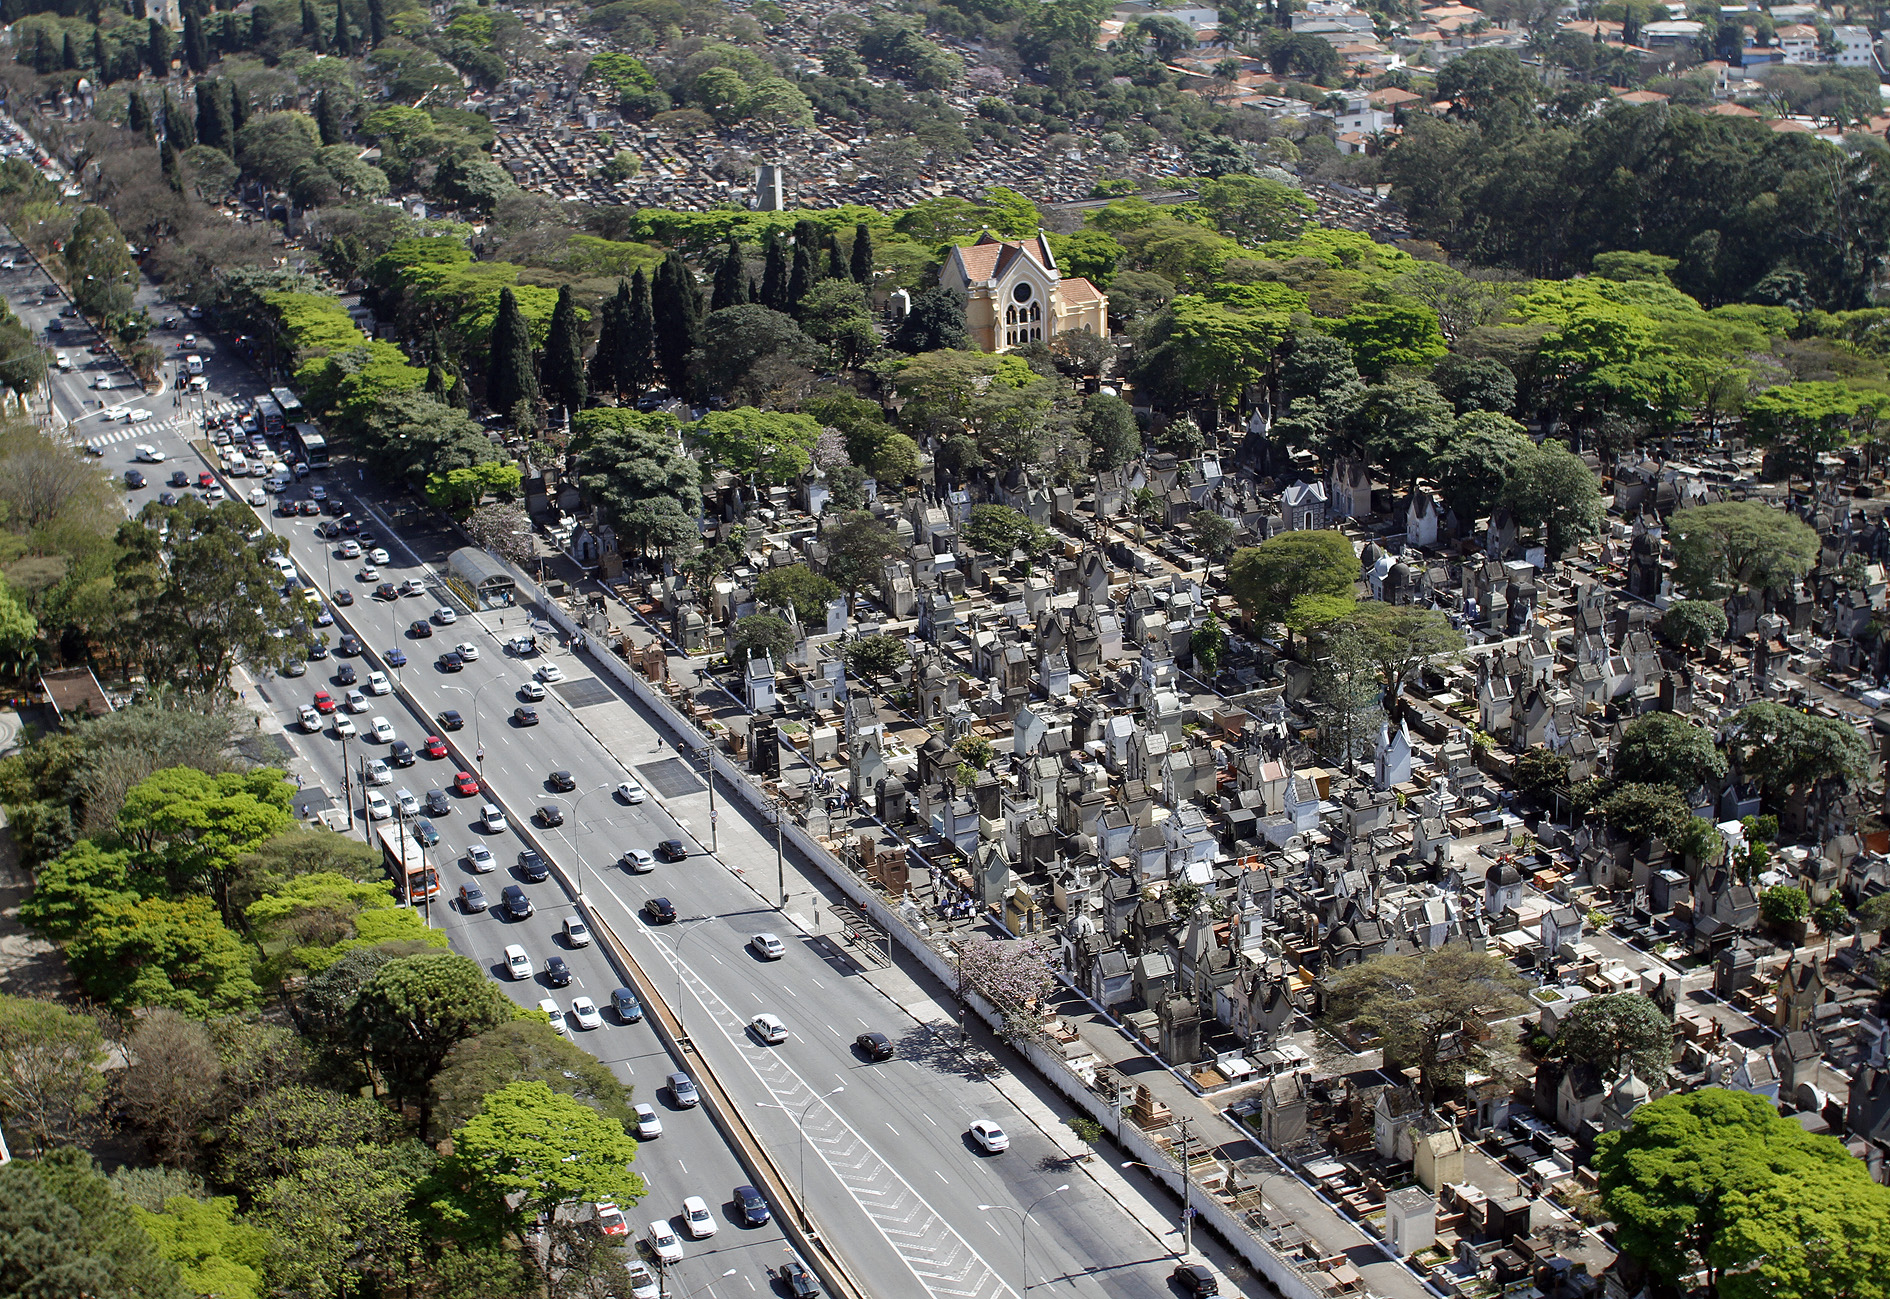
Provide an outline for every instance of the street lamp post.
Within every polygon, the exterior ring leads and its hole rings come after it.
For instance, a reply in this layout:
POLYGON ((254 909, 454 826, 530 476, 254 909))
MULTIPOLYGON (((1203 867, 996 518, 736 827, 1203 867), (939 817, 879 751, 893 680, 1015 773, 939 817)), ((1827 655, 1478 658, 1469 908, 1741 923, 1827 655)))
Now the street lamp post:
POLYGON ((716 917, 705 915, 680 922, 677 939, 672 943, 672 956, 676 966, 677 988, 674 1009, 680 1023, 682 1016, 682 985, 683 965, 680 955, 682 945, 695 929, 716 917))
POLYGON ((482 761, 483 749, 479 702, 479 697, 485 689, 505 681, 505 677, 495 677, 479 686, 470 690, 461 686, 442 684, 442 688, 468 695, 471 700, 471 706, 475 728, 475 744, 482 761))
MULTIPOLYGON (((1191 1167, 1188 1157, 1190 1135, 1188 1127, 1189 1119, 1183 1118, 1181 1122, 1182 1135, 1180 1168, 1183 1184, 1182 1194, 1183 1204, 1181 1216, 1181 1241, 1178 1256, 1185 1259, 1192 1251, 1192 1225, 1194 1214, 1191 1204, 1191 1167)), ((1151 1165, 1139 1160, 1122 1161, 1120 1166, 1124 1168, 1139 1166, 1153 1172, 1157 1171, 1151 1165)))
MULTIPOLYGON (((805 1160, 807 1142, 804 1126, 807 1115, 815 1105, 845 1090, 847 1086, 843 1084, 825 1093, 812 1097, 799 1112, 796 1123, 800 1141, 798 1185, 797 1197, 803 1231, 811 1231, 806 1199, 805 1160)), ((794 1113, 788 1106, 770 1102, 757 1102, 761 1107, 778 1108, 789 1113, 794 1113)))
MULTIPOLYGON (((585 896, 583 884, 583 865, 581 853, 574 845, 564 827, 559 826, 560 835, 576 862, 577 872, 577 896, 580 903, 584 901, 585 896)), ((578 795, 575 800, 568 800, 560 796, 552 796, 555 802, 568 803, 571 808, 570 821, 575 824, 578 820, 578 813, 584 800, 595 793, 611 788, 606 784, 601 784, 578 795)))
MULTIPOLYGON (((1022 1285, 1021 1292, 1027 1293, 1031 1283, 1028 1272, 1028 1222, 1036 1207, 1046 1200, 1069 1190, 1069 1183, 1055 1188, 1034 1200, 1020 1215, 1020 1242, 1022 1285)), ((1017 1212, 1014 1206, 981 1204, 977 1208, 982 1212, 1001 1210, 1017 1212)))

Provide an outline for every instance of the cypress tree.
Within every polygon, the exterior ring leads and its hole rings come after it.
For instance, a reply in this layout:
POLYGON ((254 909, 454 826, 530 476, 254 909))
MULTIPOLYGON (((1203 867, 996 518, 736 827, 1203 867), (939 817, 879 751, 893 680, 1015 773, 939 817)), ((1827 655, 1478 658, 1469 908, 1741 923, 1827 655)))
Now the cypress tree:
POLYGON ((182 181, 178 165, 178 154, 170 140, 166 139, 161 146, 160 151, 162 175, 168 186, 175 192, 182 192, 182 181))
POLYGON ((127 127, 132 133, 148 139, 151 127, 151 118, 146 104, 141 94, 134 89, 127 98, 127 127))
POLYGON ((629 302, 617 365, 619 389, 633 397, 640 395, 653 382, 654 372, 652 361, 655 343, 655 327, 653 294, 643 271, 639 268, 632 277, 629 302))
POLYGON ((426 393, 444 402, 448 386, 446 382, 444 373, 438 365, 429 366, 427 379, 424 388, 426 393))
POLYGON ((493 411, 509 417, 520 402, 534 402, 539 394, 533 363, 529 327, 519 307, 513 289, 502 288, 492 333, 488 381, 487 404, 493 411))
POLYGON ((368 0, 369 39, 372 46, 378 46, 385 41, 387 33, 383 0, 368 0))
POLYGON ((851 278, 863 286, 871 286, 874 274, 874 251, 871 233, 865 222, 856 226, 850 261, 851 278))
POLYGON ((232 82, 228 94, 232 143, 248 119, 248 104, 244 93, 232 82))
POLYGON ((622 385, 618 370, 620 356, 626 345, 624 338, 630 307, 630 288, 627 281, 621 279, 615 295, 600 303, 598 344, 590 363, 589 388, 595 394, 616 393, 622 385))
POLYGON ((817 277, 810 252, 806 245, 797 245, 788 287, 786 313, 798 317, 802 302, 817 277))
POLYGON ((542 364, 543 387, 547 398, 573 415, 583 407, 587 394, 583 355, 583 335, 570 285, 561 286, 550 322, 542 364))
POLYGON ((253 46, 261 47, 269 41, 273 31, 273 23, 268 10, 259 5, 252 9, 250 20, 250 39, 253 46))
POLYGON ((166 140, 180 151, 189 147, 195 142, 192 122, 190 116, 167 92, 164 97, 163 115, 166 140))
POLYGON ((760 301, 760 285, 754 278, 750 277, 747 282, 747 303, 757 305, 760 301))
POLYGON ((745 302, 747 279, 739 241, 731 238, 725 255, 718 267, 715 278, 711 303, 711 310, 719 310, 745 302))
POLYGON ((793 241, 796 246, 814 250, 819 248, 823 232, 815 221, 806 218, 796 221, 793 231, 793 241))
POLYGON ((846 264, 842 257, 836 237, 830 232, 826 238, 826 248, 827 262, 824 278, 835 279, 850 279, 850 273, 846 264))
POLYGON ((79 66, 77 51, 71 32, 64 33, 61 55, 61 65, 64 70, 76 70, 79 66))
POLYGON ((315 116, 321 140, 324 146, 344 143, 346 136, 345 120, 339 104, 335 102, 329 90, 325 89, 318 95, 315 105, 315 116))
POLYGON ((102 30, 95 26, 92 41, 92 59, 96 77, 101 85, 110 85, 112 79, 109 55, 102 36, 102 30))
POLYGON ((208 49, 202 28, 202 22, 196 10, 193 6, 185 10, 183 39, 184 53, 187 64, 192 71, 199 74, 203 73, 208 65, 208 49))
POLYGON ((783 312, 787 311, 788 269, 785 251, 778 232, 771 231, 768 236, 759 302, 770 309, 783 312))
POLYGON ((447 399, 449 405, 459 410, 471 410, 471 395, 463 375, 456 375, 447 399))
POLYGON ((148 50, 151 66, 156 77, 163 78, 168 77, 170 69, 170 33, 159 21, 152 17, 148 22, 148 50))
POLYGON ((350 51, 350 45, 348 27, 343 0, 336 0, 334 35, 334 46, 338 54, 346 57, 350 51))
POLYGON ((679 252, 671 251, 658 269, 651 295, 657 368, 672 396, 682 397, 688 393, 688 357, 700 344, 701 299, 692 275, 679 252))
POLYGON ((234 145, 228 90, 224 82, 219 79, 199 81, 196 87, 196 135, 199 143, 232 154, 234 145))
POLYGON ((132 16, 136 19, 142 20, 148 18, 148 13, 146 0, 134 0, 133 12, 132 16))
POLYGON ((43 75, 48 74, 54 70, 56 61, 46 36, 45 30, 41 28, 37 32, 30 59, 31 64, 36 73, 43 75))

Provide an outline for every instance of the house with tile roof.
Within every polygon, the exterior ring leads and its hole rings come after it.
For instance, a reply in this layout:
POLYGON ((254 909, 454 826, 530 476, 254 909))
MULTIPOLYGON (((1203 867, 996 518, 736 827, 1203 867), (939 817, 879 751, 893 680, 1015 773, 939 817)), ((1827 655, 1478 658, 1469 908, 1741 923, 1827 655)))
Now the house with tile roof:
POLYGON ((1045 235, 1040 231, 1033 239, 1006 242, 986 231, 974 245, 953 248, 940 274, 940 284, 961 293, 966 301, 966 325, 971 338, 982 351, 1001 352, 1035 341, 1049 342, 1060 334, 1083 330, 1105 337, 1108 331, 1106 297, 1088 278, 1063 276, 1045 235))

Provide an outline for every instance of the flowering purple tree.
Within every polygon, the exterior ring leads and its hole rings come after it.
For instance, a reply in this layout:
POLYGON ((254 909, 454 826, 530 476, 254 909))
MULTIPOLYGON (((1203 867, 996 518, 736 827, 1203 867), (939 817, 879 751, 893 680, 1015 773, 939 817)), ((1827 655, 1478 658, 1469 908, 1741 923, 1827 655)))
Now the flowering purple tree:
POLYGON ((950 936, 944 942, 960 973, 960 987, 975 990, 1005 1015, 1000 1033, 1008 1041, 1015 1040, 1035 1028, 1038 1006, 1048 998, 1057 983, 1055 971, 1058 954, 1056 946, 1038 938, 995 940, 978 936, 950 936))
POLYGON ((845 437, 838 430, 831 427, 824 427, 817 440, 813 452, 813 459, 816 466, 822 469, 831 469, 850 462, 845 437))

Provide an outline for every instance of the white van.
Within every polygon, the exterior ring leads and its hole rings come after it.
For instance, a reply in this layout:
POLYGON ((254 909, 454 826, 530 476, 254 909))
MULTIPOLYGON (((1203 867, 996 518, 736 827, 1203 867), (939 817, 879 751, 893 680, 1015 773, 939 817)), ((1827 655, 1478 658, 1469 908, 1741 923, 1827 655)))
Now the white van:
POLYGON ((227 474, 239 477, 248 475, 248 463, 246 457, 240 453, 233 453, 229 458, 227 466, 227 474))
POLYGON ((193 354, 185 356, 185 364, 187 372, 192 375, 199 375, 203 373, 203 362, 200 356, 193 354))

